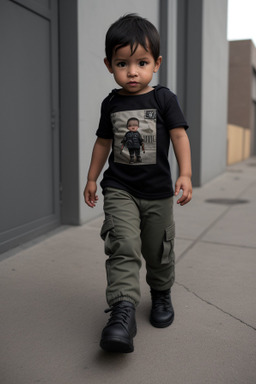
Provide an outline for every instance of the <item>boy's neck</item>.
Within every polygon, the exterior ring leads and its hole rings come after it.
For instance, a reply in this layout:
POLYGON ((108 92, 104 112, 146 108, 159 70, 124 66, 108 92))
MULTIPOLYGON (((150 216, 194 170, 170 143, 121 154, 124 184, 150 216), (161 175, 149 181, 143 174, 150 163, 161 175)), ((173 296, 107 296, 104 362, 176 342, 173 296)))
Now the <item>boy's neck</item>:
POLYGON ((122 88, 117 92, 121 95, 134 96, 146 94, 150 92, 154 89, 152 86, 148 86, 139 93, 129 93, 122 88))

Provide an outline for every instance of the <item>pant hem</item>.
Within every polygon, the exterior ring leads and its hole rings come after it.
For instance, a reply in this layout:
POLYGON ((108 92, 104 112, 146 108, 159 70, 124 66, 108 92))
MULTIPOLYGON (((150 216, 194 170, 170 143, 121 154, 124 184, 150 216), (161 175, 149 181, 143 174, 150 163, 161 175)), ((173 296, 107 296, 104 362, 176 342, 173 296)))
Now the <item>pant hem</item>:
POLYGON ((134 300, 130 297, 121 296, 119 297, 118 297, 114 299, 108 301, 108 303, 110 307, 119 302, 123 301, 127 301, 131 303, 135 306, 137 306, 138 303, 134 302, 136 301, 134 300))
POLYGON ((171 284, 167 284, 163 286, 159 286, 151 285, 149 284, 150 289, 152 289, 158 291, 165 291, 169 289, 170 291, 173 285, 173 283, 171 284))

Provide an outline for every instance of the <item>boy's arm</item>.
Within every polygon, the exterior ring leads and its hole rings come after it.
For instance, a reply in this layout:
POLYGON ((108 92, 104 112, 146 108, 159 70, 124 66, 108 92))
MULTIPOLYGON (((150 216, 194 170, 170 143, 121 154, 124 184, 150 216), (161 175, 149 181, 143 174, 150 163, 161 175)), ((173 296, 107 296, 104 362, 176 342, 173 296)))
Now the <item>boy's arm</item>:
POLYGON ((96 141, 93 149, 91 161, 88 173, 88 178, 87 183, 84 190, 84 198, 85 202, 88 206, 93 208, 98 200, 98 196, 96 195, 97 187, 96 181, 97 181, 99 175, 105 164, 109 154, 112 142, 112 139, 105 139, 97 137, 96 141))
POLYGON ((190 145, 188 137, 184 128, 180 127, 182 128, 177 128, 170 130, 170 136, 179 168, 179 176, 176 182, 175 187, 175 196, 177 196, 181 190, 183 191, 182 196, 178 199, 177 203, 182 206, 186 204, 191 200, 192 196, 192 188, 191 177, 192 173, 191 166, 191 156, 190 145))

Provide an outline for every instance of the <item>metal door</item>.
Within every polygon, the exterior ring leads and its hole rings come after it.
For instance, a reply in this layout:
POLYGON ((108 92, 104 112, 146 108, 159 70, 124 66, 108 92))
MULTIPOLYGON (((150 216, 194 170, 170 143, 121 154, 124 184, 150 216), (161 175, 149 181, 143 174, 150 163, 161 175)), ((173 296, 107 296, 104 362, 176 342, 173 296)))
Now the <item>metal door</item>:
POLYGON ((0 253, 52 228, 59 224, 59 151, 58 96, 58 37, 57 0, 0 0, 0 157, 0 253))

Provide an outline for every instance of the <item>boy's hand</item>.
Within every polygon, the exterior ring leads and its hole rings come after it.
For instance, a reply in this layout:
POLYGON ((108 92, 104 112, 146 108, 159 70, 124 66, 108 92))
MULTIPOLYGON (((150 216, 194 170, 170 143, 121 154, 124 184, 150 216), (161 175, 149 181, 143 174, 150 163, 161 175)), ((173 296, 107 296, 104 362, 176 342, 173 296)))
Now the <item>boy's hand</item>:
POLYGON ((180 176, 177 180, 175 186, 175 195, 176 197, 179 193, 181 189, 183 192, 181 196, 177 201, 177 204, 179 204, 182 206, 188 203, 192 198, 192 185, 190 177, 186 176, 180 176))
POLYGON ((85 202, 88 206, 92 208, 95 207, 96 204, 98 199, 98 195, 96 195, 97 187, 97 185, 95 181, 88 181, 84 190, 84 198, 85 202))

